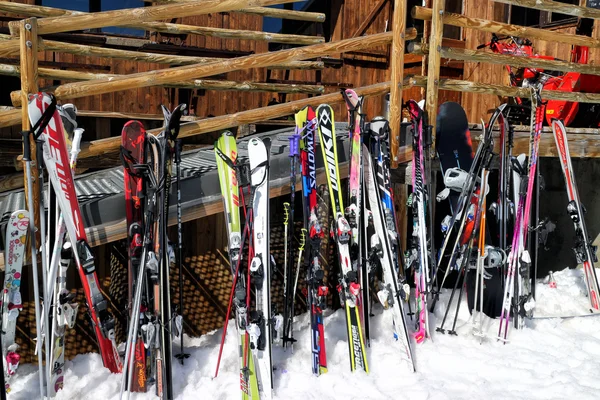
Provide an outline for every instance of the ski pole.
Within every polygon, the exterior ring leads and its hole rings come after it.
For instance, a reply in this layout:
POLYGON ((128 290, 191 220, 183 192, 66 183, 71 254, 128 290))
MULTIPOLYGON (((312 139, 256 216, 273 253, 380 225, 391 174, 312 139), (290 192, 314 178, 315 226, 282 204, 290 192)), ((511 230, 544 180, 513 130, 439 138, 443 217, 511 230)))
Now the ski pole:
MULTIPOLYGON (((31 246, 31 255, 32 271, 34 291, 34 301, 36 320, 36 326, 37 342, 36 346, 40 345, 42 341, 41 336, 41 330, 40 323, 41 319, 39 303, 39 281, 37 267, 37 250, 36 233, 35 218, 31 218, 29 226, 31 246)), ((31 160, 30 131, 22 131, 23 143, 23 159, 25 162, 25 167, 27 179, 27 190, 29 194, 27 197, 28 209, 31 215, 34 216, 33 190, 32 179, 31 160)), ((37 355, 38 361, 39 376, 40 396, 43 398, 45 394, 44 385, 44 380, 43 355, 40 349, 37 355)))
POLYGON ((181 175, 181 171, 180 167, 181 163, 182 139, 177 139, 175 142, 175 151, 174 156, 176 171, 177 211, 177 230, 178 234, 177 253, 177 264, 179 275, 179 301, 181 322, 180 335, 180 353, 175 356, 180 360, 180 361, 183 366, 184 359, 189 357, 189 354, 184 353, 183 334, 183 267, 182 236, 182 218, 181 195, 180 185, 181 175))

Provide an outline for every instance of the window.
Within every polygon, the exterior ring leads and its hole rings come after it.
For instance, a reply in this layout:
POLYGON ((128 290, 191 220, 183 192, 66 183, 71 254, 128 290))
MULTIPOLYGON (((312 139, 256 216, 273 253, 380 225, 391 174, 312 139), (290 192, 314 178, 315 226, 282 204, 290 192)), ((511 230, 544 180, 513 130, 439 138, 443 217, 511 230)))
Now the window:
MULTIPOLYGON (((509 17, 509 23, 517 25, 544 28, 550 28, 575 24, 577 23, 577 17, 570 15, 543 11, 517 6, 510 6, 509 17)), ((554 0, 561 3, 575 5, 579 5, 579 0, 554 0)))
MULTIPOLYGON (((86 12, 94 12, 114 10, 129 8, 144 7, 144 0, 71 0, 67 1, 63 0, 36 0, 36 4, 44 6, 86 12)), ((107 27, 98 30, 105 33, 124 35, 145 36, 145 31, 140 29, 127 28, 123 27, 107 27)))
MULTIPOLYGON (((263 20, 263 31, 273 33, 283 33, 283 22, 284 20, 280 18, 264 17, 263 20)), ((287 9, 291 10, 302 11, 309 5, 310 5, 311 1, 299 1, 299 2, 283 4, 276 5, 269 7, 272 8, 287 9)))
MULTIPOLYGON (((135 8, 144 7, 144 0, 99 0, 101 6, 100 11, 106 11, 123 9, 128 8, 135 8)), ((145 31, 140 29, 129 28, 123 27, 106 27, 100 30, 105 33, 124 35, 139 36, 145 36, 145 31)))
POLYGON ((63 0, 38 0, 39 5, 50 7, 65 9, 76 11, 90 12, 90 0, 71 0, 67 2, 63 0))

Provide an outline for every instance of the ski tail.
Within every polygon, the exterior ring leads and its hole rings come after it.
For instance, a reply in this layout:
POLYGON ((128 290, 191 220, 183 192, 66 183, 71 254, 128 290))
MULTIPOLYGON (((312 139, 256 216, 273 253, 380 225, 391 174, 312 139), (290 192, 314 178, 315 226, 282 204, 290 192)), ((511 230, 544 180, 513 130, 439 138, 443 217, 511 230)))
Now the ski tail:
POLYGON ((594 262, 597 262, 596 250, 589 239, 583 216, 585 211, 580 201, 578 191, 575 180, 568 144, 566 131, 563 121, 554 119, 552 122, 552 128, 564 176, 569 202, 567 209, 576 229, 576 243, 574 249, 578 263, 583 265, 584 274, 590 305, 590 311, 595 312, 600 312, 600 292, 594 262))
POLYGON ((28 210, 17 210, 12 213, 7 223, 4 249, 5 265, 4 288, 1 299, 1 345, 4 370, 2 376, 6 393, 10 392, 10 382, 18 367, 20 358, 18 352, 18 346, 15 341, 16 326, 18 317, 23 308, 20 291, 22 278, 22 271, 29 228, 29 220, 30 216, 28 210))

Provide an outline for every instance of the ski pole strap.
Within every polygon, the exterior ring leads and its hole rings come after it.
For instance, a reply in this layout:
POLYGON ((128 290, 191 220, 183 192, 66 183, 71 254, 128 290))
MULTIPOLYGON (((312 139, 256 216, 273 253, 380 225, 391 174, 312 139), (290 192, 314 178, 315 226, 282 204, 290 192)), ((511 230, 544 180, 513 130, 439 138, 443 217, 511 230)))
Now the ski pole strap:
POLYGON ((139 171, 138 172, 136 167, 137 163, 131 154, 131 152, 124 147, 120 145, 119 157, 124 168, 127 170, 129 174, 140 178, 144 174, 139 171))
MULTIPOLYGON (((38 138, 45 129, 49 123, 53 116, 56 110, 57 102, 56 104, 56 99, 54 95, 50 94, 49 96, 51 100, 51 102, 46 109, 42 114, 41 118, 38 120, 34 126, 30 128, 30 131, 33 135, 35 140, 39 139, 38 138)), ((38 96, 42 94, 41 91, 38 96)))
POLYGON ((231 159, 217 147, 215 145, 215 151, 218 156, 232 169, 237 169, 237 166, 232 159, 231 159))
POLYGON ((358 106, 359 104, 360 106, 360 101, 358 102, 356 106, 352 103, 349 96, 347 95, 346 90, 345 88, 341 88, 340 90, 346 104, 350 112, 353 113, 355 112, 358 106))
MULTIPOLYGON (((41 117, 29 130, 21 132, 23 139, 23 147, 24 149, 23 160, 27 161, 31 161, 31 148, 29 138, 30 135, 33 135, 34 140, 38 140, 39 137, 48 125, 56 110, 56 99, 53 95, 49 95, 51 99, 51 102, 43 113, 41 117)), ((38 95, 42 94, 40 92, 38 95)))
MULTIPOLYGON (((250 171, 250 175, 255 171, 262 167, 264 167, 267 171, 269 168, 269 164, 268 160, 265 160, 257 165, 250 171)), ((257 185, 251 185, 257 187, 261 185, 262 185, 265 180, 267 176, 267 173, 266 173, 264 175, 263 173, 263 178, 257 185)))
POLYGON ((180 122, 183 111, 187 108, 186 104, 182 103, 177 106, 169 116, 165 115, 165 128, 171 140, 176 140, 180 130, 180 122))

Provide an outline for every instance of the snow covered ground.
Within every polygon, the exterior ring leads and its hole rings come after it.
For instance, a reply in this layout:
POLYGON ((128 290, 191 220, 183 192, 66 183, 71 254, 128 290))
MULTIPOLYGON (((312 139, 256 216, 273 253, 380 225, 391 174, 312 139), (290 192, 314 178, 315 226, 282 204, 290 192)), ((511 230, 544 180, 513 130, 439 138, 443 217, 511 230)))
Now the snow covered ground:
MULTIPOLYGON (((344 315, 340 310, 324 318, 329 372, 317 378, 311 374, 308 314, 297 318, 295 336, 298 340, 293 354, 274 346, 274 391, 276 399, 408 399, 412 400, 429 399, 599 399, 600 393, 600 317, 560 319, 555 318, 529 320, 523 331, 510 330, 508 345, 495 341, 499 321, 484 319, 484 326, 489 330, 482 344, 471 332, 471 323, 465 303, 461 308, 457 327, 458 337, 434 332, 443 314, 448 292, 442 296, 435 314, 430 316, 433 338, 416 347, 417 372, 412 374, 400 360, 402 356, 388 329, 392 321, 378 309, 372 320, 372 338, 368 356, 370 374, 349 372, 344 315)), ((213 379, 222 329, 199 338, 186 340, 186 348, 191 355, 182 366, 174 359, 174 391, 176 399, 239 399, 239 380, 236 337, 234 325, 230 323, 219 378, 213 379)), ((111 374, 103 368, 99 354, 79 355, 66 365, 65 386, 56 399, 118 399, 121 376, 111 374)), ((536 317, 587 314, 588 302, 581 270, 564 270, 554 274, 558 288, 552 289, 542 281, 537 282, 538 299, 536 317)), ((31 365, 21 365, 9 399, 36 399, 38 394, 37 369, 31 365)), ((132 394, 131 399, 154 399, 153 393, 132 394)))

